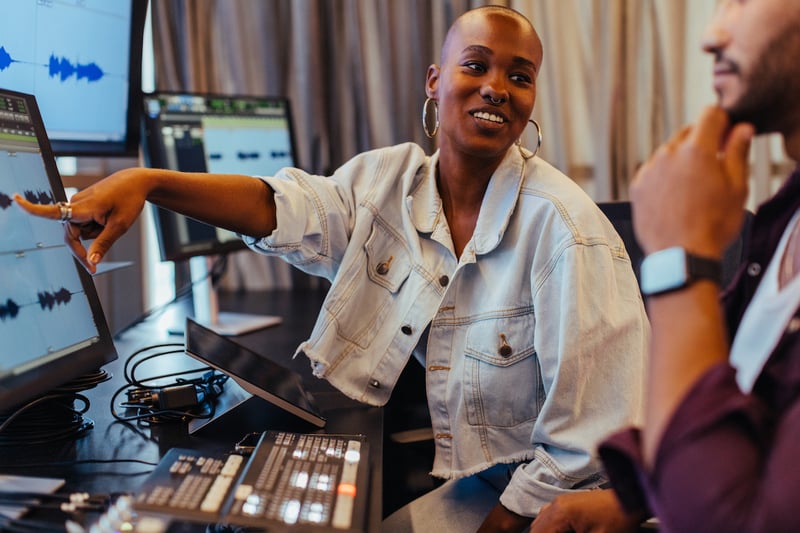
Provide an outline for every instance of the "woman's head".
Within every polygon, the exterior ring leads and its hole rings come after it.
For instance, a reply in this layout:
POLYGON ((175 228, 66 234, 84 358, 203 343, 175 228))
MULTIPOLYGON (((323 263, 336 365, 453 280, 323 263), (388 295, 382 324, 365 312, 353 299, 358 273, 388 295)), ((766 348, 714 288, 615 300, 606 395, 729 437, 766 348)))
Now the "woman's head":
POLYGON ((438 102, 440 122, 440 149, 464 153, 472 157, 501 157, 522 134, 532 113, 536 96, 536 80, 542 61, 543 51, 541 41, 529 20, 516 11, 501 6, 488 6, 468 11, 456 20, 448 32, 443 45, 440 64, 429 66, 426 87, 427 95, 438 102))

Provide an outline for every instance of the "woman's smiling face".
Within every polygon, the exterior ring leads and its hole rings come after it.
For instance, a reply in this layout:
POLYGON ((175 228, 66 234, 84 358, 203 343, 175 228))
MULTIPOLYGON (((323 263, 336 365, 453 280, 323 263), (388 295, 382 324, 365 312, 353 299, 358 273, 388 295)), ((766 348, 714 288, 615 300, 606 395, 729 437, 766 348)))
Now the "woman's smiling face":
POLYGON ((491 158, 502 158, 507 150, 521 135, 528 123, 536 98, 536 80, 542 61, 543 52, 541 42, 529 22, 515 12, 489 9, 470 12, 460 18, 450 30, 443 46, 441 65, 432 65, 428 70, 427 95, 438 101, 440 122, 440 149, 464 153, 472 157, 491 158))

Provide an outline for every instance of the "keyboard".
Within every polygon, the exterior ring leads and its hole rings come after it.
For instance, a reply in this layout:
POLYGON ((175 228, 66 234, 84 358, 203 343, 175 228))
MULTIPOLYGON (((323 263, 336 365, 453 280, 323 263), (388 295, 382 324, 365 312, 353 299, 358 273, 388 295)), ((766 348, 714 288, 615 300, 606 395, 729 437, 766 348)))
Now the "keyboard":
POLYGON ((177 448, 169 450, 134 497, 134 507, 137 512, 193 522, 222 523, 256 528, 261 527, 270 532, 288 529, 315 532, 365 532, 368 509, 368 452, 366 438, 360 435, 332 435, 268 431, 263 433, 249 456, 233 453, 223 457, 204 454, 195 450, 177 448))

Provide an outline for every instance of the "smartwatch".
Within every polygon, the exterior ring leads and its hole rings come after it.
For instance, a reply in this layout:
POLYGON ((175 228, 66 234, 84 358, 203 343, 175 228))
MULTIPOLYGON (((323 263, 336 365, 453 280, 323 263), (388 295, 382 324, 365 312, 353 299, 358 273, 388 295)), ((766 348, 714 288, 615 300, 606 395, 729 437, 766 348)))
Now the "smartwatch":
POLYGON ((647 255, 642 262, 640 270, 640 288, 643 295, 652 296, 685 288, 698 279, 708 279, 720 284, 722 279, 722 261, 698 256, 689 253, 681 247, 672 247, 647 255))

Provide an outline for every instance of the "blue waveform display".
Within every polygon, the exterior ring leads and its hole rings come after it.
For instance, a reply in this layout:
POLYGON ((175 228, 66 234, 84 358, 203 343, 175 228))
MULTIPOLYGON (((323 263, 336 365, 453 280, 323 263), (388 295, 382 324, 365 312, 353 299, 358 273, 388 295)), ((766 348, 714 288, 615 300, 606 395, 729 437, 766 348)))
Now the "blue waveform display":
POLYGON ((53 204, 55 202, 52 194, 48 191, 24 191, 23 195, 25 199, 34 204, 47 205, 53 204))
POLYGON ((11 299, 7 299, 5 304, 0 303, 0 320, 5 321, 6 318, 15 318, 20 310, 19 305, 12 300, 11 299))
MULTIPOLYGON (((78 80, 84 79, 90 82, 95 82, 103 78, 105 74, 101 67, 94 62, 73 64, 70 60, 64 57, 57 57, 55 53, 51 53, 48 64, 39 66, 46 66, 49 70, 49 77, 56 78, 63 82, 74 76, 78 80)), ((0 72, 8 68, 14 63, 31 63, 13 58, 4 46, 0 46, 0 72)))
POLYGON ((85 79, 90 82, 97 81, 101 79, 104 75, 103 70, 95 63, 80 64, 74 65, 66 58, 58 58, 52 53, 49 59, 49 73, 50 77, 59 77, 62 82, 75 75, 78 80, 85 79))
POLYGON ((38 292, 38 301, 41 308, 44 309, 50 310, 58 304, 65 304, 70 302, 72 294, 67 288, 62 288, 55 292, 51 293, 46 291, 42 292, 38 292))
POLYGON ((13 202, 12 198, 8 195, 4 193, 0 192, 0 209, 7 209, 13 202))
POLYGON ((256 151, 250 152, 237 151, 237 158, 240 160, 256 160, 260 158, 260 153, 256 151))
POLYGON ((5 49, 4 47, 0 46, 0 71, 2 71, 9 67, 12 63, 17 62, 11 56, 5 49))

